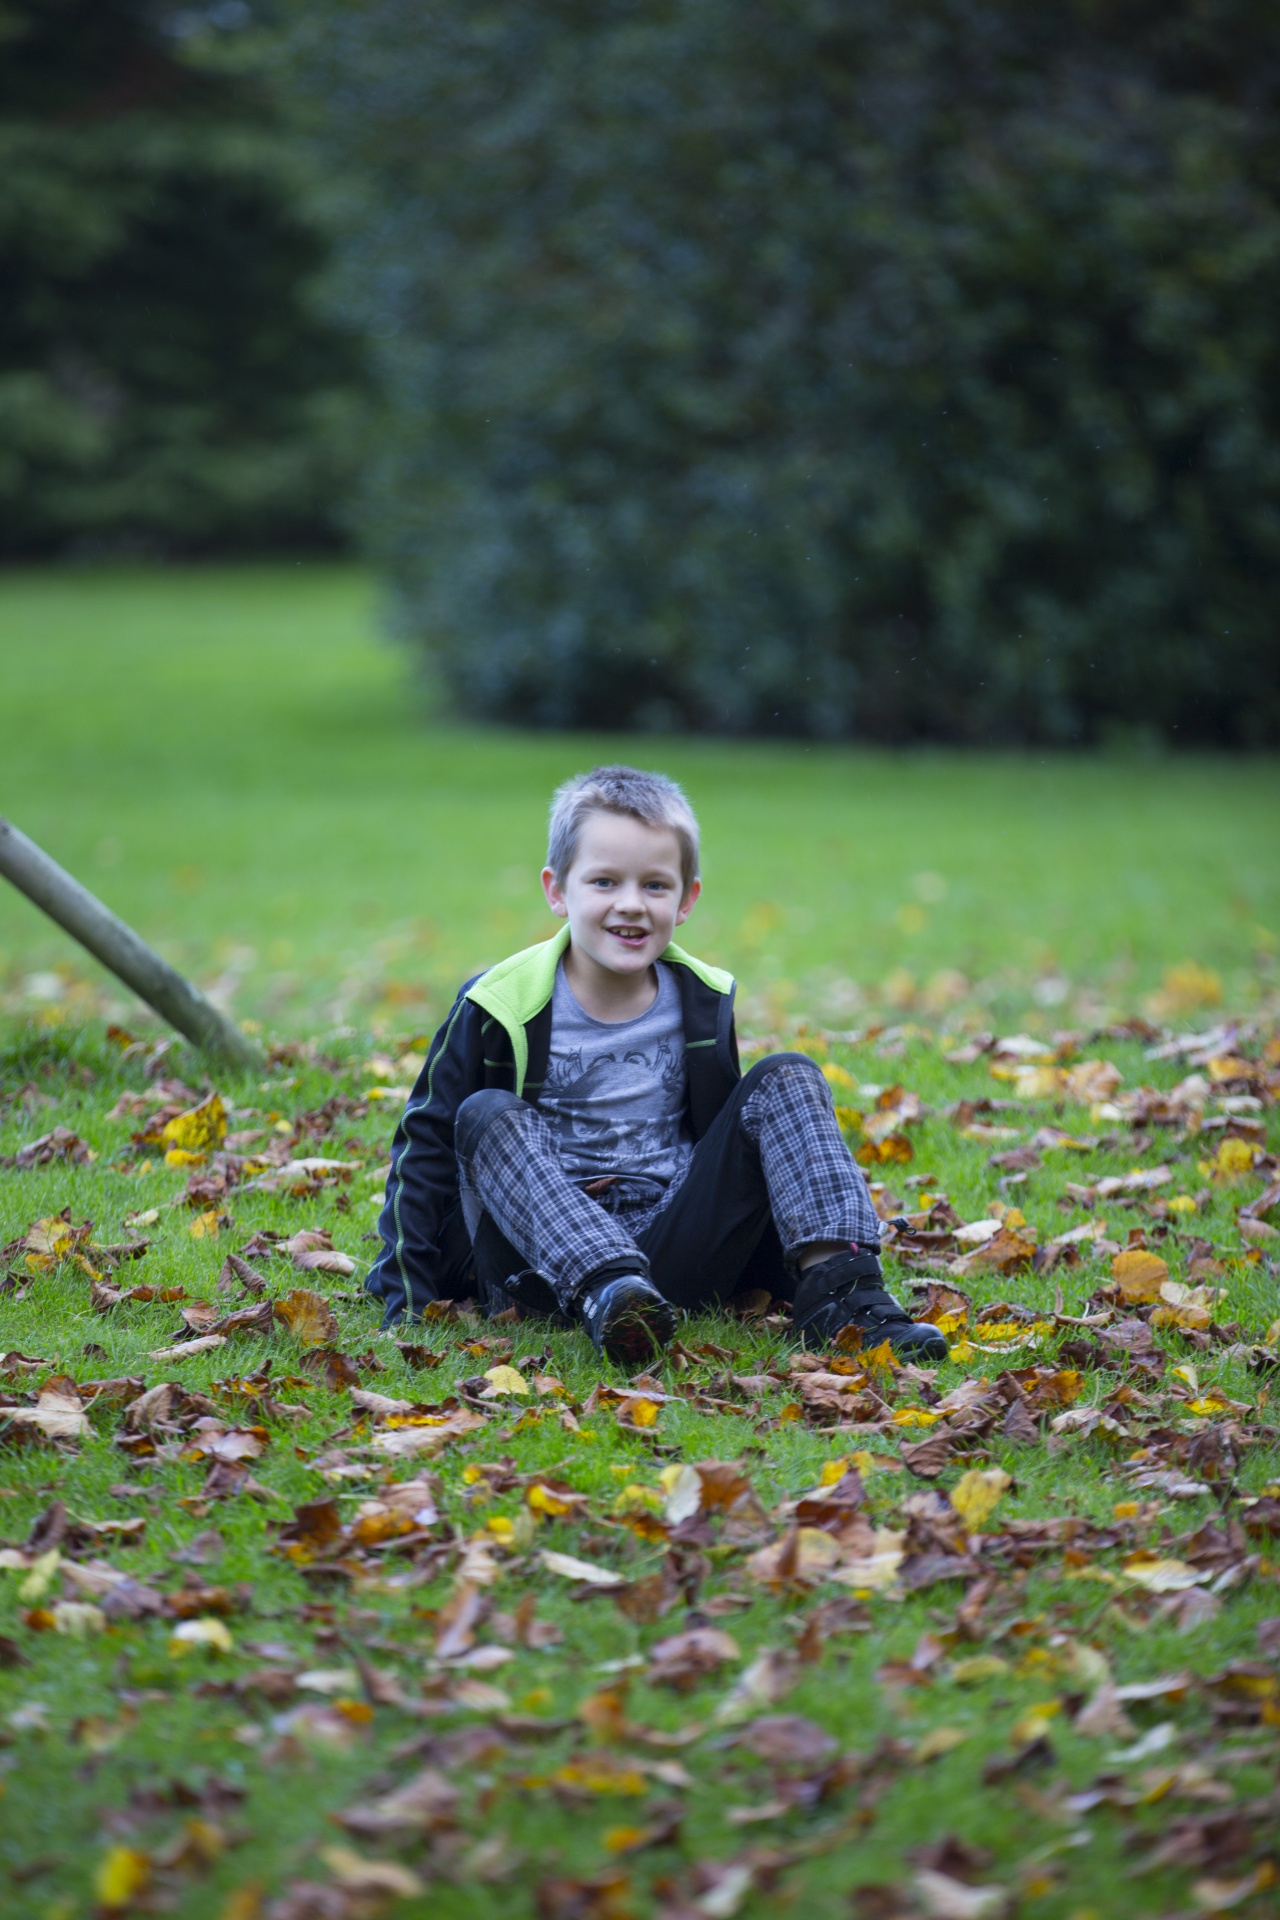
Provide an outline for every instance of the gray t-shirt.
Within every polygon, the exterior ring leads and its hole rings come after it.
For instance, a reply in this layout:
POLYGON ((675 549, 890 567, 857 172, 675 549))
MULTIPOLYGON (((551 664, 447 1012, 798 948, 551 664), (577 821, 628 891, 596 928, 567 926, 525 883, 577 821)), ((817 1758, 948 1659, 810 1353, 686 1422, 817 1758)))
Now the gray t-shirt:
POLYGON ((561 960, 554 984, 550 1054, 539 1109, 549 1122, 566 1171, 574 1181, 588 1182, 606 1175, 626 1176, 613 1198, 634 1204, 657 1199, 683 1170, 693 1147, 683 1127, 687 1082, 681 1000, 671 968, 657 962, 659 989, 651 1008, 636 1020, 618 1023, 600 1022, 582 1009, 568 983, 561 960))

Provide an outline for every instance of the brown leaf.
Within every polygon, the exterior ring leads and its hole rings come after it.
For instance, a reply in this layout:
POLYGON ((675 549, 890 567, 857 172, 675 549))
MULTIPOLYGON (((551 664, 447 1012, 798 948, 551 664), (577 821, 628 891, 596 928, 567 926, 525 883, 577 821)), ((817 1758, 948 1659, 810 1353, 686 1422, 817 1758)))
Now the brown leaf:
POLYGON ((274 1303, 274 1316, 306 1347, 334 1344, 339 1337, 339 1328, 331 1307, 323 1296, 307 1289, 295 1289, 274 1303))
POLYGON ((458 1791, 440 1771, 428 1765, 398 1788, 371 1801, 355 1805, 335 1816, 339 1824, 354 1834, 370 1839, 426 1834, 455 1825, 458 1791))
POLYGON ((1003 1275, 1030 1267, 1036 1251, 1035 1242, 1002 1225, 990 1239, 954 1263, 951 1270, 962 1275, 991 1272, 1003 1275))
POLYGON ((260 1295, 268 1285, 266 1279, 238 1255, 229 1253, 224 1260, 217 1283, 218 1293, 231 1293, 237 1283, 245 1291, 253 1295, 260 1295))
POLYGON ((292 1520, 279 1528, 277 1535, 277 1547, 289 1558, 301 1564, 308 1563, 334 1550, 346 1537, 336 1504, 332 1498, 297 1505, 292 1520))
POLYGON ((727 1662, 740 1658, 738 1644, 728 1633, 719 1628, 693 1628, 657 1643, 651 1650, 650 1663, 646 1676, 650 1684, 670 1686, 679 1691, 690 1691, 708 1674, 727 1662))
POLYGON ((633 1910, 627 1897, 630 1889, 630 1878, 626 1873, 615 1869, 588 1879, 550 1878, 540 1882, 535 1891, 537 1920, 633 1920, 633 1910))
POLYGON ((58 1125, 50 1132, 18 1151, 14 1158, 15 1167, 26 1169, 59 1161, 77 1165, 87 1164, 97 1157, 84 1140, 68 1128, 58 1125))
POLYGON ((900 1443, 899 1454, 907 1468, 920 1479, 931 1480, 938 1478, 950 1462, 956 1450, 957 1442, 952 1435, 938 1431, 919 1443, 900 1443))
POLYGON ((837 1748, 837 1740, 814 1722, 799 1714, 779 1714, 759 1717, 741 1730, 736 1737, 736 1744, 775 1767, 814 1767, 828 1759, 837 1748))

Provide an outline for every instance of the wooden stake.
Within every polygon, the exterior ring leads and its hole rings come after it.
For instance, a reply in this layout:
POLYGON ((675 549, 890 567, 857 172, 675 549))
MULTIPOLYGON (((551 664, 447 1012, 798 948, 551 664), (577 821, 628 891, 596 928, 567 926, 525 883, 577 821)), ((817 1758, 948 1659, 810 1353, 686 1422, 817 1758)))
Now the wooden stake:
POLYGON ((219 1010, 119 918, 10 822, 0 817, 0 873, 207 1056, 239 1068, 261 1068, 264 1063, 259 1049, 219 1010))

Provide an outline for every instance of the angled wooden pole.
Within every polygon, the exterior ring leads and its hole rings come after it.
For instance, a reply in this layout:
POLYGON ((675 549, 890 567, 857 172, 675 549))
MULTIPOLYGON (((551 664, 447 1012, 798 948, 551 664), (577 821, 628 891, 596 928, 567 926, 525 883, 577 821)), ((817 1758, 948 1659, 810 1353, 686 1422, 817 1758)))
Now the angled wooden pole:
POLYGON ((231 1066, 259 1069, 264 1063, 260 1051, 235 1024, 80 883, 10 822, 0 817, 0 872, 203 1053, 231 1066))

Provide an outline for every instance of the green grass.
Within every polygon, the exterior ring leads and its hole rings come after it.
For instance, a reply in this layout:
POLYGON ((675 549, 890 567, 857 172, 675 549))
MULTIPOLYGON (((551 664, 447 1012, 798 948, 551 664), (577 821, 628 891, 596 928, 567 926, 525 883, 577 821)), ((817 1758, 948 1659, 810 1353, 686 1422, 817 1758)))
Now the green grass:
MULTIPOLYGON (((640 1797, 562 1796, 551 1777, 596 1753, 575 1715, 607 1671, 685 1625, 681 1609, 639 1628, 603 1597, 579 1602, 528 1554, 505 1555, 493 1601, 508 1612, 526 1592, 566 1636, 562 1647, 519 1654, 489 1679, 552 1730, 451 1768, 461 1792, 461 1841, 438 1856, 430 1892, 397 1908, 409 1920, 526 1920, 538 1880, 627 1872, 626 1912, 650 1914, 659 1879, 692 1899, 694 1864, 797 1849, 779 1884, 749 1897, 743 1920, 785 1910, 838 1920, 855 1885, 904 1879, 909 1851, 953 1833, 990 1852, 982 1878, 1023 1893, 1022 1912, 1047 1920, 1116 1913, 1184 1912, 1197 1867, 1128 1874, 1172 1822, 1217 1813, 1265 1793, 1277 1759, 1277 1725, 1213 1724, 1206 1694, 1130 1708, 1139 1735, 1171 1721, 1172 1743, 1145 1762, 1112 1758, 1137 1737, 1086 1737, 1070 1724, 1084 1686, 1071 1668, 1073 1643, 1102 1654, 1119 1684, 1256 1657, 1258 1623, 1280 1612, 1280 1565, 1263 1555, 1210 1624, 1179 1633, 1147 1598, 1116 1583, 1123 1555, 1141 1546, 1177 1557, 1175 1538, 1218 1515, 1214 1496, 1171 1502, 1156 1495, 1110 1546, 1003 1570, 975 1638, 950 1644, 963 1583, 869 1601, 870 1630, 834 1639, 772 1711, 805 1715, 873 1767, 825 1801, 741 1829, 725 1810, 771 1799, 770 1769, 726 1744, 713 1715, 743 1664, 762 1649, 790 1647, 831 1586, 771 1596, 746 1571, 751 1545, 711 1544, 698 1604, 740 1592, 747 1604, 717 1618, 743 1656, 685 1696, 633 1679, 625 1710, 640 1727, 705 1732, 673 1751, 624 1740, 623 1754, 682 1763, 689 1785, 648 1781, 640 1797), (673 1799, 685 1809, 679 1841, 615 1863, 605 1835, 673 1799), (1044 1768, 984 1786, 982 1764, 1013 1753, 1022 1717, 1056 1702, 1044 1768), (1130 1808, 1071 1812, 1064 1798, 1110 1772, 1134 1790, 1130 1808), (885 1665, 908 1660, 927 1631, 950 1648, 920 1686, 895 1684, 885 1665), (478 1882, 469 1849, 500 1836, 518 1860, 509 1878, 478 1882), (912 1757, 924 1736, 944 1726, 965 1736, 955 1750, 926 1763, 912 1757), (986 1653, 1006 1662, 974 1685, 952 1677, 956 1662, 986 1653)), ((80 1640, 36 1628, 20 1569, 0 1573, 0 1627, 24 1663, 0 1671, 0 1860, 5 1912, 37 1920, 88 1920, 94 1873, 114 1843, 156 1856, 202 1808, 228 1842, 209 1867, 157 1868, 154 1887, 192 1920, 258 1912, 245 1889, 273 1897, 293 1877, 329 1879, 320 1851, 343 1838, 330 1816, 410 1777, 415 1743, 485 1725, 493 1711, 448 1704, 426 1719, 380 1704, 341 1749, 285 1737, 276 1719, 315 1694, 274 1706, 232 1684, 264 1666, 348 1667, 355 1647, 415 1700, 432 1670, 433 1612, 450 1598, 451 1567, 406 1583, 407 1558, 353 1567, 351 1580, 316 1583, 271 1548, 296 1504, 334 1492, 346 1518, 380 1477, 328 1487, 307 1464, 327 1446, 360 1447, 349 1401, 300 1371, 303 1352, 284 1334, 165 1364, 147 1357, 178 1330, 177 1305, 134 1304, 95 1314, 86 1275, 70 1264, 32 1277, 19 1254, 3 1313, 3 1346, 47 1363, 3 1383, 20 1400, 46 1375, 172 1379, 206 1392, 272 1363, 276 1396, 305 1413, 261 1416, 271 1443, 251 1470, 267 1494, 201 1503, 205 1465, 185 1457, 179 1435, 155 1459, 130 1459, 114 1444, 120 1409, 100 1409, 80 1450, 6 1447, 0 1536, 16 1547, 55 1498, 80 1520, 148 1516, 140 1544, 95 1543, 79 1552, 170 1594, 188 1573, 231 1593, 230 1654, 174 1656, 171 1620, 121 1620, 80 1640), (198 1567, 181 1556, 211 1527, 222 1542, 198 1567), (240 1797, 215 1805, 211 1781, 240 1797)), ((339 1203, 331 1190, 307 1202, 233 1191, 234 1224, 215 1241, 190 1237, 183 1173, 130 1146, 131 1120, 109 1118, 120 1092, 144 1086, 142 1061, 122 1059, 96 1029, 12 1030, 0 1068, 9 1089, 31 1084, 55 1103, 0 1118, 0 1155, 60 1122, 97 1151, 93 1164, 0 1171, 0 1235, 8 1239, 67 1205, 102 1244, 133 1237, 125 1214, 157 1206, 150 1254, 116 1279, 174 1285, 212 1302, 221 1257, 258 1229, 320 1226, 363 1262, 387 1124, 385 1106, 344 1120, 329 1141, 366 1163, 339 1203)), ((536 1543, 640 1575, 659 1565, 663 1550, 609 1524, 620 1486, 655 1485, 668 1462, 743 1459, 778 1537, 780 1508, 854 1446, 894 1459, 892 1437, 853 1438, 778 1417, 792 1395, 781 1388, 728 1414, 669 1403, 653 1433, 631 1433, 581 1405, 602 1374, 583 1338, 529 1323, 509 1329, 516 1365, 545 1351, 580 1409, 580 1433, 549 1417, 512 1431, 521 1402, 440 1457, 442 1538, 521 1516, 520 1488, 479 1500, 464 1470, 482 1461, 558 1475, 590 1501, 587 1514, 540 1523, 536 1543)), ((1262 1178, 1215 1186, 1198 1169, 1203 1143, 1172 1135, 1046 1159, 1015 1195, 1042 1241, 1091 1215, 1059 1200, 1065 1184, 1168 1160, 1177 1176, 1164 1195, 1208 1189, 1201 1210, 1158 1244, 1178 1279, 1200 1235, 1222 1256, 1228 1316, 1256 1341, 1276 1315, 1275 1267, 1245 1258, 1235 1213, 1262 1178)), ((987 1145, 964 1138, 940 1110, 954 1099, 1003 1092, 981 1063, 955 1068, 923 1040, 888 1054, 837 1045, 834 1056, 860 1081, 900 1079, 930 1103, 910 1167, 889 1170, 897 1197, 913 1205, 904 1175, 922 1173, 969 1219, 985 1215, 1000 1192, 987 1145)), ((985 1463, 1006 1466, 1016 1481, 991 1522, 1066 1514, 1110 1525, 1135 1437, 1013 1447, 994 1434, 985 1463)), ((435 1372, 411 1372, 350 1283, 320 1281, 334 1290, 341 1345, 376 1391, 435 1402, 490 1362, 447 1325, 422 1335, 444 1357, 435 1372)), ((286 1119, 366 1085, 356 1048, 328 1066, 295 1062, 266 1082, 223 1083, 240 1127, 286 1119)), ((1240 1430, 1266 1427, 1268 1388, 1240 1357, 1161 1333, 1171 1365, 1196 1365, 1200 1384, 1248 1405, 1240 1430)), ((734 1349, 734 1369, 752 1373, 790 1350, 782 1335, 707 1315, 680 1330, 734 1349)), ((936 1388, 1054 1356, 1061 1333, 1038 1349, 974 1355, 941 1368, 936 1388)), ((966 1282, 978 1303, 1002 1296, 1050 1310, 1055 1281, 1026 1274, 966 1282)), ((920 1483, 886 1470, 868 1478, 871 1518, 892 1525, 920 1483)), ((1132 1429, 1207 1430, 1171 1393, 1168 1373, 1132 1429)), ((1182 1072, 1128 1043, 1107 1047, 1127 1081, 1171 1085, 1182 1072)), ((1270 1441, 1246 1447, 1230 1499, 1273 1483, 1280 1458, 1270 1441)), ((1060 1272, 1066 1313, 1079 1313, 1108 1270, 1097 1258, 1060 1272)), ((1082 1133, 1089 1113, 1038 1104, 1013 1120, 1021 1138, 1050 1118, 1082 1133)), ((1115 1239, 1161 1226, 1148 1212, 1103 1209, 1115 1239)), ((1121 1376, 1090 1369, 1080 1406, 1100 1402, 1121 1376)), ((275 1295, 300 1282, 281 1261, 266 1263, 275 1295)), ((713 1389, 726 1363, 710 1356, 692 1376, 713 1389)), ((366 1856, 397 1858, 394 1845, 363 1844, 366 1856)), ((1267 1892, 1239 1910, 1261 1920, 1267 1892)), ((423 1870, 421 1846, 399 1855, 423 1870)))
MULTIPOLYGON (((224 1082, 239 1126, 286 1126, 336 1092, 359 1098, 371 1031, 403 1039, 428 1027, 460 977, 546 930, 536 877, 549 790, 595 758, 627 756, 683 779, 704 822, 706 891, 689 944, 742 975, 748 1029, 895 1022, 887 1033, 832 1052, 859 1083, 904 1082, 930 1104, 910 1167, 888 1170, 897 1201, 943 1188, 966 1221, 1016 1199, 1042 1240, 1088 1218, 1064 1187, 1168 1160, 1175 1192, 1205 1196, 1192 1216, 1102 1207, 1115 1241, 1146 1228, 1179 1281, 1207 1239, 1240 1334, 1202 1350, 1173 1330, 1157 1336, 1169 1360, 1243 1405, 1239 1472, 1220 1489, 1228 1513, 1278 1478, 1273 1380, 1246 1360, 1280 1313, 1274 1257, 1251 1258, 1235 1216, 1264 1173, 1221 1184, 1201 1173, 1206 1141, 1174 1130, 1052 1154, 1015 1189, 943 1112, 955 1099, 1008 1094, 984 1065, 949 1066, 935 1038, 944 1026, 1015 1021, 1041 1031, 1156 1006, 1202 1023, 1216 1000, 1275 1034, 1274 957, 1280 910, 1274 761, 894 754, 800 745, 530 736, 445 725, 413 691, 403 659, 377 639, 370 583, 348 567, 12 574, 0 580, 0 807, 165 951, 272 1031, 321 1035, 321 1045, 259 1080, 224 1082)), ((625 1739, 619 1752, 682 1764, 690 1784, 648 1779, 640 1796, 571 1795, 556 1770, 594 1754, 577 1710, 626 1661, 686 1624, 682 1609, 638 1627, 605 1597, 580 1602, 524 1551, 505 1558, 493 1602, 508 1613, 526 1593, 566 1635, 560 1648, 519 1652, 491 1678, 548 1732, 448 1766, 461 1791, 459 1835, 403 1853, 431 1886, 396 1909, 408 1920, 525 1920, 539 1881, 625 1872, 629 1889, 541 1910, 609 1920, 699 1898, 698 1861, 755 1863, 743 1920, 781 1911, 845 1920, 851 1887, 910 1878, 910 1852, 951 1832, 990 1852, 980 1876, 1011 1890, 1031 1920, 1188 1913, 1196 1883, 1228 1869, 1187 1845, 1182 1866, 1133 1873, 1161 1834, 1260 1800, 1274 1782, 1277 1719, 1216 1722, 1204 1676, 1259 1654, 1258 1623, 1280 1613, 1276 1545, 1264 1542, 1214 1620, 1183 1633, 1119 1571, 1136 1547, 1178 1557, 1187 1532, 1220 1516, 1218 1498, 1152 1496, 1106 1545, 1002 1570, 974 1640, 953 1642, 962 1584, 868 1601, 867 1630, 832 1639, 773 1710, 808 1716, 869 1767, 823 1802, 739 1827, 724 1814, 773 1795, 771 1771, 726 1742, 714 1716, 737 1673, 762 1648, 789 1649, 836 1586, 772 1596, 715 1527, 697 1598, 736 1639, 742 1658, 682 1697, 633 1674, 626 1711, 642 1729, 706 1728, 679 1749, 625 1739), (1079 1732, 1079 1646, 1102 1655, 1121 1684, 1186 1670, 1195 1680, 1181 1700, 1131 1706, 1134 1736, 1079 1732), (1020 1720, 1055 1704, 1045 1767, 984 1785, 983 1762, 1013 1754, 1020 1720), (684 1808, 677 1842, 618 1858, 605 1837, 668 1801, 684 1808), (472 1847, 502 1836, 516 1863, 508 1877, 482 1881, 472 1847), (1110 1773, 1129 1803, 1079 1811, 1066 1796, 1110 1773), (918 1687, 893 1674, 930 1632, 945 1649, 918 1687), (1165 1721, 1171 1744, 1143 1760, 1113 1756, 1165 1721), (954 1676, 966 1654, 1005 1660, 975 1685, 954 1676), (938 1727, 965 1735, 940 1759, 913 1757, 938 1727)), ((100 1407, 79 1450, 0 1444, 0 1540, 16 1551, 55 1498, 81 1521, 147 1515, 142 1541, 77 1547, 169 1596, 190 1576, 229 1590, 230 1654, 174 1656, 171 1619, 119 1620, 81 1639, 42 1629, 37 1607, 71 1596, 69 1575, 24 1598, 22 1567, 0 1573, 0 1905, 26 1920, 89 1920, 97 1868, 114 1843, 156 1860, 141 1908, 209 1920, 253 1920, 292 1878, 329 1879, 334 1813, 406 1779, 428 1743, 486 1725, 488 1711, 433 1695, 434 1611, 449 1601, 455 1564, 390 1559, 320 1583, 271 1549, 296 1504, 333 1492, 346 1519, 377 1481, 327 1484, 308 1465, 326 1446, 360 1447, 355 1408, 303 1370, 304 1353, 283 1333, 170 1363, 149 1358, 177 1334, 178 1305, 134 1303, 96 1314, 78 1267, 31 1275, 19 1250, 0 1307, 0 1350, 41 1362, 0 1382, 19 1404, 52 1372, 211 1389, 271 1361, 276 1396, 304 1411, 261 1416, 270 1444, 251 1468, 265 1495, 203 1502, 204 1469, 178 1434, 150 1461, 118 1448, 119 1408, 100 1407), (273 1706, 236 1685, 261 1666, 346 1667, 355 1648, 435 1712, 378 1704, 338 1749, 290 1735, 273 1706), (196 1815, 214 1821, 211 1863, 159 1864, 196 1815), (207 1564, 181 1558, 209 1528, 222 1537, 207 1564)), ((392 1112, 374 1104, 297 1149, 359 1159, 351 1187, 299 1201, 234 1189, 218 1240, 192 1238, 182 1172, 134 1149, 116 1098, 144 1086, 143 1065, 103 1039, 116 991, 26 903, 0 888, 0 1158, 63 1123, 97 1152, 91 1165, 0 1169, 0 1246, 66 1206, 103 1244, 132 1237, 126 1213, 158 1208, 147 1258, 117 1275, 213 1302, 221 1258, 256 1230, 317 1226, 366 1261, 392 1112)), ((509 1329, 516 1364, 544 1352, 581 1410, 578 1433, 549 1418, 519 1428, 506 1410, 441 1457, 441 1541, 522 1515, 519 1486, 482 1501, 467 1467, 508 1458, 519 1473, 555 1473, 588 1499, 587 1516, 542 1522, 535 1543, 644 1574, 663 1553, 613 1522, 616 1491, 681 1461, 743 1460, 778 1537, 782 1508, 854 1445, 896 1459, 892 1435, 852 1438, 782 1416, 791 1388, 715 1413, 675 1400, 647 1436, 583 1407, 601 1372, 580 1337, 527 1324, 509 1329)), ((989 1524, 1065 1514, 1107 1525, 1130 1488, 1120 1469, 1145 1435, 1212 1436, 1219 1416, 1188 1413, 1189 1383, 1170 1371, 1128 1410, 1120 1440, 988 1441, 984 1462, 1017 1479, 989 1524)), ((487 1363, 465 1343, 494 1329, 427 1328, 439 1367, 412 1373, 360 1297, 357 1281, 331 1283, 342 1348, 375 1391, 436 1402, 487 1363)), ((1079 1268, 968 1282, 977 1303, 999 1299, 1078 1314, 1109 1269, 1089 1254, 1079 1268)), ((732 1348, 739 1373, 788 1359, 786 1336, 708 1314, 681 1334, 732 1348)), ((939 1371, 937 1389, 1058 1354, 1060 1328, 1037 1349, 958 1357, 939 1371)), ((923 1483, 885 1469, 866 1482, 872 1520, 893 1525, 923 1483)), ((1104 1041, 1129 1085, 1171 1086, 1186 1068, 1104 1041)), ((1044 1123, 1107 1136, 1087 1111, 1043 1102, 1011 1116, 1019 1140, 1044 1123)), ((1081 1405, 1098 1404, 1121 1384, 1115 1367, 1088 1368, 1081 1405)), ((683 1377, 717 1393, 726 1362, 710 1355, 683 1377)), ((268 1263, 274 1294, 302 1281, 281 1261, 268 1263)), ((1233 1910, 1261 1920, 1275 1887, 1233 1910)), ((165 1067, 200 1076, 180 1048, 165 1067)))
MULTIPOLYGON (((12 573, 0 580, 0 807, 181 965, 230 992, 235 1011, 296 1032, 323 1020, 427 1024, 466 973, 543 934, 548 923, 537 882, 547 798, 555 783, 599 757, 624 756, 667 769, 685 782, 704 823, 706 893, 688 930, 691 945, 741 974, 757 1027, 808 1012, 846 1025, 871 1008, 1025 1007, 1044 1024, 1133 1005, 1188 959, 1220 976, 1233 1006, 1249 1005, 1273 963, 1280 920, 1275 761, 894 753, 799 744, 748 744, 667 738, 527 736, 433 721, 400 653, 378 639, 371 584, 352 568, 312 564, 263 568, 12 573)), ((16 1002, 28 977, 65 966, 74 978, 98 979, 90 963, 6 887, 0 890, 0 978, 16 1002)))

